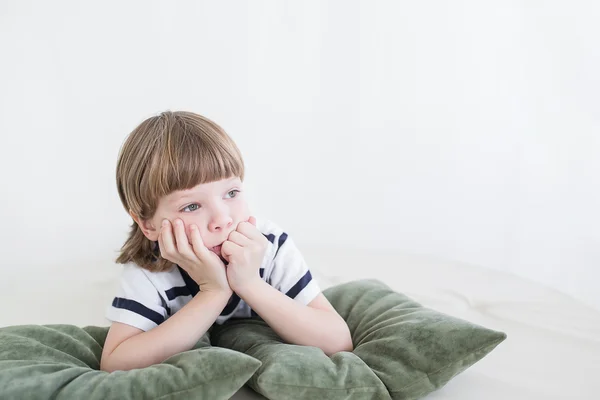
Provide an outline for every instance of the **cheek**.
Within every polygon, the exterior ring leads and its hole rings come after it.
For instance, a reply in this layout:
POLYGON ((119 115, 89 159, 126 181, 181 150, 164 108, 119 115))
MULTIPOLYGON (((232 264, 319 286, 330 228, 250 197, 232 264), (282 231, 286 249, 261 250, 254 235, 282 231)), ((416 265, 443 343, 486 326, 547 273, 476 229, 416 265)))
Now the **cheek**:
POLYGON ((237 203, 234 209, 232 210, 236 220, 241 221, 246 221, 250 218, 250 213, 248 205, 245 201, 244 201, 237 203))
POLYGON ((191 243, 191 226, 196 225, 198 229, 199 234, 203 242, 207 240, 206 239, 211 237, 207 231, 207 227, 209 222, 203 218, 195 216, 187 216, 181 217, 184 223, 186 234, 191 243))

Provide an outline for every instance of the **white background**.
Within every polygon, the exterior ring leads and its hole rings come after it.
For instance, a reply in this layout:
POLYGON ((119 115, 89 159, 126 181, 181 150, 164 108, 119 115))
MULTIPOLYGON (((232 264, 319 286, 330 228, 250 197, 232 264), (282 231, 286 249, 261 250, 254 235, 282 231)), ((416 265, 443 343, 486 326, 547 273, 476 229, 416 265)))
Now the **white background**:
POLYGON ((0 288, 45 284, 51 286, 54 280, 81 282, 111 267, 131 223, 117 197, 114 174, 118 150, 126 135, 145 118, 166 109, 195 111, 216 121, 235 139, 244 154, 252 209, 284 227, 300 245, 385 249, 437 257, 513 273, 561 290, 600 309, 599 183, 600 171, 600 3, 593 1, 429 1, 425 2, 341 1, 254 1, 250 2, 162 1, 12 1, 0 1, 0 251, 0 288))

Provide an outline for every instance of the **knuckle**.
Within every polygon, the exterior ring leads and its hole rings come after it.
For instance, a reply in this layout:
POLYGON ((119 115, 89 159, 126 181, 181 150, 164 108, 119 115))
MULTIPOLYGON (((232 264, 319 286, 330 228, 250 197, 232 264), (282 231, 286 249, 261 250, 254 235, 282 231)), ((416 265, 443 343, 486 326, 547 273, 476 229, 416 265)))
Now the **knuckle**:
POLYGON ((170 249, 163 249, 165 250, 161 250, 161 256, 163 256, 163 258, 171 259, 175 258, 176 254, 176 252, 170 249))

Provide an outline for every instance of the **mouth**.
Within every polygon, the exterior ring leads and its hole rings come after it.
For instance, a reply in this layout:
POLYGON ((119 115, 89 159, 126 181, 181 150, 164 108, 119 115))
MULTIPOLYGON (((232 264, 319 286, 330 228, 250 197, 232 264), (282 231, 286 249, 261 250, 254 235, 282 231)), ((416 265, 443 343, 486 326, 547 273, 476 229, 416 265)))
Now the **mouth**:
POLYGON ((221 256, 221 249, 222 245, 218 245, 208 249, 213 252, 219 256, 221 256))
POLYGON ((221 260, 225 265, 228 265, 228 261, 225 259, 224 258, 221 252, 221 249, 222 245, 218 245, 211 248, 209 248, 209 250, 216 254, 221 260))

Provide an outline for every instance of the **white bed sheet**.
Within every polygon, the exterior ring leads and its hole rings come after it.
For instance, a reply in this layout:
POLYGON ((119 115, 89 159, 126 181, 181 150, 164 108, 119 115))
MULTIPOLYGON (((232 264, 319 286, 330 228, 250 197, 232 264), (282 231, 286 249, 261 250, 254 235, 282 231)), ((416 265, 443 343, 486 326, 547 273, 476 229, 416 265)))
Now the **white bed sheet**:
MULTIPOLYGON (((486 357, 448 383, 444 388, 429 395, 426 399, 487 400, 524 399, 531 400, 576 399, 591 400, 600 398, 600 311, 587 306, 560 292, 514 276, 479 267, 392 252, 307 248, 302 251, 323 289, 338 283, 364 278, 377 278, 428 307, 507 333, 508 338, 486 357)), ((44 277, 38 272, 27 279, 14 275, 0 283, 3 311, 0 315, 0 325, 66 323, 80 325, 107 325, 103 311, 114 295, 120 271, 119 267, 104 266, 82 273, 80 268, 44 277)), ((262 398, 249 389, 245 388, 233 397, 238 400, 262 398)), ((20 273, 28 274, 23 268, 20 273)))

